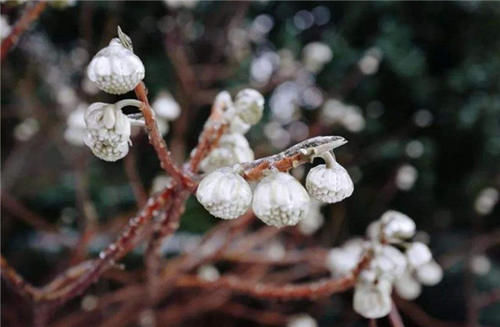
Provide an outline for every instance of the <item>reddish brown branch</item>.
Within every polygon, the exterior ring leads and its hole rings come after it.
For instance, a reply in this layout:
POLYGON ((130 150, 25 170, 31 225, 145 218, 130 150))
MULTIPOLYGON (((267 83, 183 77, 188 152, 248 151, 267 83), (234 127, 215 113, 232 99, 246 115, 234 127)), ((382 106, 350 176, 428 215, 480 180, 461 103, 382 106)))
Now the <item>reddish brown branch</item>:
POLYGON ((1 271, 2 276, 8 284, 12 287, 15 292, 24 298, 31 301, 35 300, 39 297, 40 291, 29 283, 24 280, 7 262, 3 256, 0 257, 1 271))
POLYGON ((147 90, 144 83, 140 82, 135 88, 135 92, 138 99, 143 102, 140 108, 144 117, 146 128, 148 132, 149 140, 156 152, 160 161, 162 167, 174 180, 178 184, 191 189, 194 187, 193 181, 179 169, 171 157, 166 144, 159 131, 155 120, 154 113, 149 103, 147 95, 147 90))
POLYGON ((395 303, 393 301, 391 310, 389 314, 389 320, 392 326, 393 327, 404 327, 404 324, 400 314, 395 303))
POLYGON ((47 222, 40 216, 26 207, 20 202, 5 191, 3 191, 1 196, 2 204, 9 212, 20 219, 26 223, 39 230, 52 231, 52 232, 56 231, 56 228, 47 222))
POLYGON ((351 288, 355 284, 356 279, 360 272, 368 263, 370 258, 365 256, 360 262, 355 270, 348 276, 338 279, 329 279, 301 284, 297 284, 277 285, 244 280, 235 276, 222 277, 214 282, 210 282, 202 281, 196 278, 186 276, 178 280, 178 286, 183 287, 195 287, 208 288, 212 287, 221 288, 227 288, 233 291, 259 298, 291 300, 306 299, 315 299, 328 296, 332 294, 344 291, 351 288))
POLYGON ((9 35, 2 41, 1 46, 1 62, 5 59, 9 50, 16 44, 21 36, 28 28, 40 15, 47 6, 47 1, 39 1, 30 4, 23 13, 19 20, 17 21, 9 35))
POLYGON ((139 207, 143 207, 147 200, 147 194, 142 183, 141 182, 140 177, 137 170, 136 163, 136 157, 135 152, 133 149, 124 159, 124 165, 126 174, 133 192, 135 198, 139 207))

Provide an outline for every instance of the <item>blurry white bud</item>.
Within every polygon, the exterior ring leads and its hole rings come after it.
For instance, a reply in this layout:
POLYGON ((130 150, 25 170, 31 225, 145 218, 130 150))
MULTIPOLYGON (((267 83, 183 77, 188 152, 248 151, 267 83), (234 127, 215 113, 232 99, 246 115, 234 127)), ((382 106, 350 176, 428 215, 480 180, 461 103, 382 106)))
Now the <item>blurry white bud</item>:
POLYGON ((265 223, 272 226, 281 227, 289 225, 295 225, 307 215, 310 199, 308 193, 300 183, 293 177, 286 173, 276 172, 262 179, 255 188, 252 206, 254 212, 257 217, 265 223))
POLYGON ((37 119, 33 118, 28 118, 24 120, 14 128, 14 136, 17 140, 22 141, 27 141, 33 137, 39 130, 39 123, 37 119))
POLYGON ((155 193, 163 190, 168 187, 172 186, 172 181, 173 183, 172 177, 164 175, 157 175, 153 180, 151 189, 151 193, 155 193))
POLYGON ((169 132, 170 128, 168 121, 164 119, 157 118, 156 121, 158 129, 161 135, 165 135, 169 132))
POLYGON ((401 276, 396 280, 394 284, 397 294, 402 298, 406 300, 414 300, 420 295, 421 291, 421 286, 419 282, 408 272, 407 272, 401 276))
POLYGON ((364 242, 360 239, 354 239, 347 242, 341 247, 334 248, 329 251, 326 260, 326 266, 335 277, 340 277, 345 276, 351 273, 352 271, 358 264, 364 251, 364 242))
POLYGON ((229 134, 224 134, 220 139, 218 147, 211 151, 207 157, 203 159, 200 165, 201 171, 210 172, 216 169, 228 166, 231 166, 238 163, 248 162, 254 160, 254 154, 247 140, 243 135, 236 133, 229 134))
POLYGON ((69 143, 76 146, 82 146, 86 143, 84 141, 87 134, 87 130, 84 115, 85 117, 86 104, 80 104, 67 118, 67 126, 64 135, 65 140, 69 143))
POLYGON ((388 210, 381 216, 380 220, 382 224, 382 229, 384 236, 389 239, 400 238, 407 239, 405 238, 410 238, 415 235, 416 226, 414 221, 406 215, 398 211, 392 210, 388 210))
POLYGON ((203 265, 198 268, 197 273, 198 278, 204 281, 211 282, 213 282, 220 278, 220 274, 218 270, 215 266, 206 264, 208 265, 203 265))
POLYGON ((419 282, 425 285, 429 286, 433 286, 439 283, 442 279, 443 275, 443 271, 439 264, 433 260, 416 268, 416 276, 419 282))
POLYGON ((251 125, 246 123, 240 118, 237 116, 236 116, 232 118, 230 125, 230 129, 231 133, 246 134, 248 131, 251 127, 251 125))
POLYGON ((273 260, 281 260, 285 257, 286 253, 286 249, 281 241, 275 240, 277 241, 272 241, 267 248, 266 252, 267 256, 268 257, 273 260))
POLYGON ((197 4, 199 0, 164 0, 164 3, 170 8, 175 9, 183 7, 187 9, 191 9, 195 7, 197 4))
POLYGON ((361 109, 355 106, 346 106, 345 109, 344 114, 341 121, 346 129, 351 132, 359 132, 363 130, 365 126, 365 120, 362 114, 361 109))
MULTIPOLYGON (((115 161, 121 159, 128 153, 131 130, 131 123, 128 117, 122 113, 119 103, 115 104, 99 103, 94 103, 88 107, 85 113, 85 122, 87 127, 88 133, 85 138, 85 143, 92 151, 96 156, 106 161, 115 161)), ((134 101, 136 100, 123 100, 120 102, 134 101)))
POLYGON ((309 315, 304 313, 305 314, 299 314, 291 316, 287 324, 287 327, 316 327, 318 326, 317 322, 314 318, 309 315))
POLYGON ((153 102, 152 106, 158 118, 170 121, 174 120, 178 118, 181 110, 179 104, 175 100, 169 92, 161 91, 157 96, 153 102))
POLYGON ((235 173, 229 168, 221 168, 209 174, 203 178, 198 187, 196 194, 198 200, 213 216, 224 219, 234 219, 244 214, 249 208, 252 198, 252 192, 248 183, 239 175, 235 173))
POLYGON ((487 256, 483 255, 477 255, 473 256, 470 263, 471 269, 476 275, 484 275, 488 274, 491 269, 491 262, 489 258, 487 256))
POLYGON ((379 64, 382 58, 382 51, 378 48, 373 47, 367 50, 365 54, 363 56, 358 63, 358 66, 360 70, 363 74, 369 75, 374 74, 378 71, 379 64))
POLYGON ((298 223, 298 228, 301 233, 305 235, 312 235, 322 226, 324 222, 324 218, 321 212, 321 202, 311 199, 308 214, 298 223))
POLYGON ((432 258, 432 254, 428 246, 420 242, 414 242, 406 249, 406 254, 409 264, 414 267, 418 267, 424 264, 429 262, 432 258))
POLYGON ((318 72, 322 69, 324 65, 332 60, 333 56, 332 52, 329 46, 324 43, 320 42, 313 42, 308 44, 304 47, 302 52, 304 64, 307 69, 312 72, 318 72))
POLYGON ((81 302, 81 306, 82 310, 87 311, 91 311, 97 308, 98 302, 98 297, 94 295, 87 295, 85 296, 84 296, 81 302))
POLYGON ((499 199, 499 191, 492 187, 482 189, 476 199, 474 206, 477 213, 481 215, 486 215, 492 212, 499 199))
POLYGON ((323 105, 321 111, 321 120, 324 124, 328 125, 336 123, 342 120, 345 110, 345 105, 340 101, 336 99, 328 99, 323 105))
MULTIPOLYGON (((312 168, 309 172, 306 178, 306 187, 312 197, 320 201, 328 203, 336 203, 352 195, 354 188, 353 183, 346 169, 332 159, 326 165, 322 164, 312 168)), ((326 155, 332 156, 329 153, 326 155)))
POLYGON ((87 70, 88 76, 90 80, 97 84, 100 89, 111 94, 124 94, 134 89, 145 76, 145 69, 143 64, 139 57, 135 55, 132 51, 125 47, 117 37, 111 40, 108 46, 99 51, 94 57, 90 63, 87 70))
POLYGON ((396 177, 396 186, 401 190, 410 190, 413 186, 418 176, 418 172, 416 168, 414 166, 407 164, 405 164, 400 167, 397 172, 396 177))
POLYGON ((257 91, 253 89, 244 89, 239 92, 236 96, 234 104, 235 109, 237 114, 244 122, 252 125, 257 123, 262 117, 263 112, 264 108, 264 97, 257 91))
POLYGON ((388 245, 382 245, 376 249, 375 254, 373 261, 374 267, 385 277, 396 278, 400 276, 405 272, 407 265, 407 261, 405 256, 396 248, 392 246, 388 245))
POLYGON ((354 310, 363 317, 371 319, 377 319, 386 316, 390 312, 392 307, 391 290, 392 286, 390 282, 382 279, 375 283, 369 283, 359 282, 355 285, 353 304, 354 310))
POLYGON ((380 240, 381 232, 381 223, 379 220, 375 220, 377 221, 374 221, 368 225, 366 232, 367 237, 372 240, 380 240))
POLYGON ((0 15, 0 39, 2 40, 8 36, 10 34, 11 28, 5 15, 0 15))

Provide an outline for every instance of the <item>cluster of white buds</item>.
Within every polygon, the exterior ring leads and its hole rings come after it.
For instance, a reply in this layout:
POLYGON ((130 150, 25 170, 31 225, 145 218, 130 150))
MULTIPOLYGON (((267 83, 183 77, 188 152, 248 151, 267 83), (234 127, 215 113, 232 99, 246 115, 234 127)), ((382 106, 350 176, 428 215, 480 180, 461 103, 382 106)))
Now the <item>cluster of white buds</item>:
MULTIPOLYGON (((206 176, 201 182, 198 188, 197 197, 200 203, 214 216, 225 219, 232 219, 244 214, 251 201, 254 214, 265 223, 277 227, 292 226, 304 220, 301 227, 305 234, 312 234, 322 225, 323 221, 318 201, 329 203, 339 202, 353 193, 353 183, 345 169, 336 162, 330 150, 346 143, 345 139, 338 137, 321 137, 324 143, 322 145, 307 141, 298 144, 290 151, 296 151, 311 159, 318 156, 323 158, 328 163, 312 169, 307 178, 307 190, 296 178, 285 172, 281 172, 274 168, 264 171, 264 176, 254 188, 253 196, 249 184, 236 172, 241 169, 241 165, 235 165, 230 169, 218 169, 206 176), (228 190, 226 183, 234 183, 228 190), (310 208, 314 211, 309 218, 310 208), (309 194, 313 197, 312 201, 309 194)), ((275 156, 277 161, 287 156, 286 151, 275 156)), ((221 149, 228 148, 223 139, 221 149)), ((234 137, 234 133, 226 136, 234 137)))
POLYGON ((168 123, 178 118, 181 112, 181 109, 179 105, 169 92, 165 91, 161 91, 156 97, 152 104, 152 107, 156 115, 156 119, 160 133, 164 135, 168 133, 169 127, 168 123))
POLYGON ((419 295, 421 290, 420 283, 426 285, 435 285, 441 280, 443 273, 438 264, 433 260, 430 249, 423 243, 409 241, 415 234, 415 224, 413 220, 402 213, 391 210, 383 214, 380 219, 372 223, 367 229, 368 240, 357 239, 349 241, 341 247, 332 249, 328 254, 326 264, 334 276, 347 276, 357 266, 364 255, 369 255, 371 259, 368 266, 360 272, 355 287, 353 303, 354 310, 365 317, 373 319, 383 317, 389 313, 392 306, 391 293, 394 285, 399 295, 406 299, 414 299, 419 295))
MULTIPOLYGON (((144 126, 144 121, 131 118, 120 110, 126 106, 141 107, 141 101, 126 99, 113 104, 102 103, 98 102, 90 105, 85 111, 84 116, 87 131, 83 141, 92 151, 94 155, 106 161, 115 161, 124 157, 129 151, 130 138, 132 125, 144 126)), ((144 66, 139 57, 134 54, 131 39, 118 27, 118 38, 112 39, 109 45, 98 52, 93 58, 88 66, 87 73, 89 80, 95 83, 102 90, 111 94, 124 94, 134 89, 145 76, 144 66)), ((71 128, 70 121, 67 121, 71 128)))
POLYGON ((122 107, 129 105, 136 106, 140 106, 141 102, 136 100, 122 100, 114 104, 100 103, 94 103, 87 108, 84 117, 88 132, 84 140, 85 144, 91 149, 94 155, 106 161, 115 161, 121 159, 128 153, 130 140, 131 126, 134 121, 126 116, 121 110, 122 107))
POLYGON ((264 108, 264 98, 258 91, 251 89, 245 89, 237 93, 234 104, 228 92, 221 92, 214 102, 222 104, 226 108, 225 113, 225 117, 230 123, 229 131, 221 137, 218 147, 211 151, 207 157, 200 163, 200 169, 206 172, 210 172, 222 167, 225 167, 240 163, 247 162, 254 160, 254 154, 247 140, 244 135, 249 129, 261 119, 264 108))

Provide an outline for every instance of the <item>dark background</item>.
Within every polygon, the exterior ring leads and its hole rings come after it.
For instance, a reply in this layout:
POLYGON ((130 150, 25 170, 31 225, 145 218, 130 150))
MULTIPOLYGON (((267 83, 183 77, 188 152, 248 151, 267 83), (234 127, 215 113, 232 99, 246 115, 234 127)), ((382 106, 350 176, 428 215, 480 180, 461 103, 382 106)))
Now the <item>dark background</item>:
MULTIPOLYGON (((330 46, 334 57, 314 79, 326 98, 336 97, 360 107, 367 125, 360 133, 351 133, 339 126, 323 127, 327 134, 345 136, 350 142, 338 151, 338 160, 357 176, 354 195, 342 203, 325 209, 326 223, 314 237, 314 241, 328 248, 354 235, 363 234, 368 223, 390 208, 403 211, 415 220, 419 229, 429 233, 433 253, 446 270, 444 280, 436 287, 425 287, 422 294, 415 302, 428 314, 440 320, 462 322, 467 320, 472 299, 482 292, 498 291, 500 280, 498 254, 500 209, 496 206, 489 214, 480 215, 473 206, 482 189, 500 186, 500 4, 495 2, 398 3, 388 2, 200 2, 192 9, 171 9, 162 2, 128 2, 81 2, 64 9, 49 7, 2 64, 1 106, 2 186, 2 253, 30 282, 43 284, 57 271, 78 234, 81 212, 76 203, 76 182, 83 180, 95 205, 101 226, 121 225, 136 208, 134 197, 125 175, 123 162, 106 163, 91 156, 87 148, 76 148, 64 142, 63 135, 66 118, 74 102, 66 104, 59 98, 63 86, 73 90, 77 102, 116 101, 116 97, 104 93, 90 94, 81 87, 89 59, 114 36, 117 23, 133 39, 135 52, 144 62, 146 69, 145 82, 152 98, 162 89, 168 89, 183 107, 182 117, 171 125, 171 131, 166 137, 179 161, 194 146, 215 94, 224 89, 233 91, 249 85, 249 69, 253 58, 263 51, 287 48, 300 60, 302 48, 309 42, 320 41, 330 46), (234 26, 248 30, 255 17, 264 13, 273 19, 273 27, 263 39, 248 43, 249 51, 243 58, 235 59, 228 40, 228 33, 234 26), (303 31, 297 28, 293 18, 302 10, 311 11, 319 6, 325 7, 330 17, 325 24, 314 23, 303 31), (49 236, 19 219, 23 214, 11 204, 17 200, 59 231, 49 236), (372 47, 380 49, 383 55, 377 74, 363 76, 356 67, 366 50, 372 47), (401 164, 411 164, 419 171, 415 185, 408 191, 399 190, 394 183, 396 173, 401 164), (28 118, 37 119, 39 131, 25 141, 15 137, 15 127, 28 118), (491 268, 484 274, 474 273, 473 261, 484 254, 490 260, 491 268), (423 154, 417 158, 408 157, 406 145, 415 140, 424 146, 423 154), (431 113, 432 122, 424 127, 415 125, 415 114, 423 109, 431 113), (183 58, 188 60, 192 75, 179 68, 183 58)), ((143 134, 134 139, 134 151, 141 179, 147 187, 161 169, 143 134)), ((191 198, 180 230, 201 234, 216 222, 191 198)), ((257 157, 282 150, 270 145, 263 132, 263 126, 272 119, 267 106, 264 120, 249 133, 248 137, 257 157)), ((500 326, 500 307, 497 303, 479 310, 479 321, 482 326, 500 326)), ((316 316, 324 326, 354 326, 337 320, 341 309, 335 296, 333 309, 316 316)), ((319 110, 301 109, 300 120, 310 126, 318 126, 319 110)), ((12 25, 23 9, 9 2, 1 6, 12 25)), ((279 81, 273 80, 260 88, 268 100, 279 81)), ((110 236, 104 235, 102 244, 95 243, 90 255, 95 255, 110 236)), ((130 254, 126 262, 140 264, 141 260, 130 254)), ((301 307, 314 309, 314 304, 308 303, 301 307)), ((4 287, 3 301, 10 298, 4 287)))

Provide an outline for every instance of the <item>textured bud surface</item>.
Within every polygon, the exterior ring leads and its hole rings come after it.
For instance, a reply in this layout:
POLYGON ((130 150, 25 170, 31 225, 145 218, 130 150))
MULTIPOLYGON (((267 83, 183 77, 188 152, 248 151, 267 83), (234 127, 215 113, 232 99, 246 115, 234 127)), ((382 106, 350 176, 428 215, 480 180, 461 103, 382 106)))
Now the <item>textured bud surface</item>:
POLYGON ((115 105, 103 103, 94 103, 88 107, 85 113, 85 121, 88 132, 84 140, 86 145, 91 149, 94 155, 106 161, 115 161, 124 157, 129 152, 129 143, 131 131, 131 125, 128 117, 121 112, 115 105))
POLYGON ((226 219, 233 219, 239 217, 247 211, 250 205, 252 198, 251 188, 245 180, 239 175, 235 173, 229 168, 225 168, 214 171, 203 178, 198 187, 196 194, 198 201, 213 215, 219 218, 226 219))
POLYGON ((339 163, 334 163, 333 168, 327 168, 325 164, 319 165, 311 169, 306 178, 306 187, 312 197, 321 201, 328 203, 333 203, 338 202, 352 195, 354 187, 352 180, 345 169, 339 163))
POLYGON ((111 94, 123 94, 134 89, 140 81, 144 78, 145 74, 144 66, 140 58, 131 51, 123 46, 119 39, 116 38, 111 40, 110 44, 98 52, 94 57, 90 63, 87 70, 88 76, 91 81, 96 83, 99 88, 104 91, 111 94))
POLYGON ((244 89, 237 94, 235 100, 234 106, 236 110, 237 114, 242 120, 244 122, 252 125, 257 123, 262 117, 263 112, 264 108, 264 99, 262 95, 257 91, 253 89, 244 89))
POLYGON ((248 162, 254 160, 254 154, 247 140, 243 135, 235 133, 227 134, 222 136, 219 142, 219 146, 215 149, 201 162, 200 167, 204 172, 210 172, 223 167, 231 166, 238 163, 248 162))
POLYGON ((300 220, 304 218, 308 211, 309 207, 310 198, 303 186, 293 177, 286 173, 279 172, 269 175, 261 180, 255 189, 252 207, 255 215, 265 223, 272 226, 281 227, 289 225, 296 225, 300 220))

